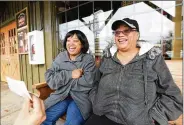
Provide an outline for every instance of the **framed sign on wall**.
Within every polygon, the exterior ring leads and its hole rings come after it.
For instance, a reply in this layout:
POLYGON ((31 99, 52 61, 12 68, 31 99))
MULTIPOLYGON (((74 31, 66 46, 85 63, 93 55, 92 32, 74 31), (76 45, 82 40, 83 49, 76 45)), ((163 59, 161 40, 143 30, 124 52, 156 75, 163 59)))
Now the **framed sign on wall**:
POLYGON ((27 7, 25 8, 17 13, 16 13, 15 17, 16 21, 17 34, 18 48, 19 51, 17 52, 20 54, 28 54, 28 37, 27 33, 29 32, 28 19, 28 11, 27 7))
POLYGON ((28 45, 27 32, 27 28, 26 28, 19 30, 17 33, 18 46, 19 54, 21 54, 25 53, 25 55, 28 51, 28 45))

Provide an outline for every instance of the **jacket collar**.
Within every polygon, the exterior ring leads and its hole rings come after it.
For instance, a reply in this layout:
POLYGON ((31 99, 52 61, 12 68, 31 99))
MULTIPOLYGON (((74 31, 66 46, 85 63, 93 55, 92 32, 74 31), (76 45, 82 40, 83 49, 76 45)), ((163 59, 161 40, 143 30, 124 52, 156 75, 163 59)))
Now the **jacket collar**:
POLYGON ((68 62, 68 61, 71 62, 80 62, 82 59, 84 55, 83 53, 80 53, 76 58, 74 61, 70 60, 69 56, 67 51, 64 51, 63 57, 63 61, 68 62))
MULTIPOLYGON (((147 52, 153 48, 154 46, 154 45, 148 42, 146 42, 138 41, 138 45, 140 48, 139 53, 128 63, 131 63, 139 60, 145 57, 147 52)), ((118 63, 120 63, 121 64, 117 57, 117 52, 115 52, 114 56, 111 58, 118 63)))
POLYGON ((154 47, 154 45, 148 42, 138 41, 137 43, 140 48, 139 52, 139 56, 140 56, 146 53, 154 47))

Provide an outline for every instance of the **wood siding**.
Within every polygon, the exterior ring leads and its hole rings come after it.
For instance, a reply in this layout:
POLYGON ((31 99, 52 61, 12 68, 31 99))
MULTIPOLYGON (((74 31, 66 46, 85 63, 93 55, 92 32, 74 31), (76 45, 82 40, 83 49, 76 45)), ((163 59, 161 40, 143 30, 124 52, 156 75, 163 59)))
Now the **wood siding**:
POLYGON ((30 65, 29 63, 29 59, 28 54, 23 54, 19 55, 20 65, 20 73, 21 79, 25 82, 27 86, 29 91, 33 91, 32 86, 34 84, 45 81, 44 74, 46 71, 51 65, 53 60, 57 54, 56 43, 56 13, 55 2, 46 1, 42 1, 36 2, 37 1, 28 2, 26 1, 22 2, 16 1, 12 1, 14 2, 6 2, 9 4, 5 4, 9 7, 5 10, 7 19, 5 20, 1 23, 1 27, 5 27, 4 26, 9 24, 13 19, 14 22, 15 18, 15 14, 26 7, 28 8, 29 24, 29 32, 36 30, 43 30, 44 34, 44 38, 45 56, 45 64, 39 65, 30 65))

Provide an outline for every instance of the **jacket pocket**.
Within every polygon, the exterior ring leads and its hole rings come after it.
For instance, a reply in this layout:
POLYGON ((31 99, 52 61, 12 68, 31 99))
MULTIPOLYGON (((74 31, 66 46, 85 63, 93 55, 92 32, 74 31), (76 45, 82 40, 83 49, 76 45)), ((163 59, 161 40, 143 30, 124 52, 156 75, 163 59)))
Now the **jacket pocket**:
POLYGON ((155 125, 155 121, 151 115, 151 112, 149 112, 148 115, 148 124, 151 125, 155 125))
POLYGON ((166 117, 165 119, 165 115, 164 117, 160 112, 159 113, 155 107, 151 110, 150 114, 151 118, 155 120, 155 121, 161 125, 168 125, 168 121, 166 117))

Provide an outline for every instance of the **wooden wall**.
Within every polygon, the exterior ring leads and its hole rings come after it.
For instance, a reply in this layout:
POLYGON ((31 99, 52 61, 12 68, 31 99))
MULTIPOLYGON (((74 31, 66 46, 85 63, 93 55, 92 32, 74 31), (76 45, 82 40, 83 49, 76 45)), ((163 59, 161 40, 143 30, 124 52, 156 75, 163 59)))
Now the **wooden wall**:
POLYGON ((5 26, 3 25, 8 25, 10 22, 15 20, 15 14, 24 8, 28 6, 28 2, 24 1, 11 1, 13 2, 9 1, 4 2, 6 1, 0 1, 0 5, 1 9, 0 10, 2 11, 0 16, 1 18, 0 17, 1 27, 5 26))
POLYGON ((21 55, 19 55, 20 63, 20 71, 21 79, 25 82, 27 86, 29 91, 33 91, 32 89, 32 85, 36 83, 43 82, 45 81, 44 75, 45 71, 49 68, 53 60, 57 54, 56 43, 56 13, 55 2, 45 1, 34 1, 28 2, 26 1, 22 2, 18 2, 15 1, 11 2, 7 2, 7 12, 11 12, 7 18, 1 23, 1 27, 5 26, 3 25, 7 25, 12 21, 10 20, 15 20, 15 13, 16 13, 26 7, 28 8, 29 22, 29 32, 35 30, 43 30, 44 34, 44 38, 45 56, 45 64, 43 65, 30 65, 29 63, 29 59, 27 54, 21 55))

